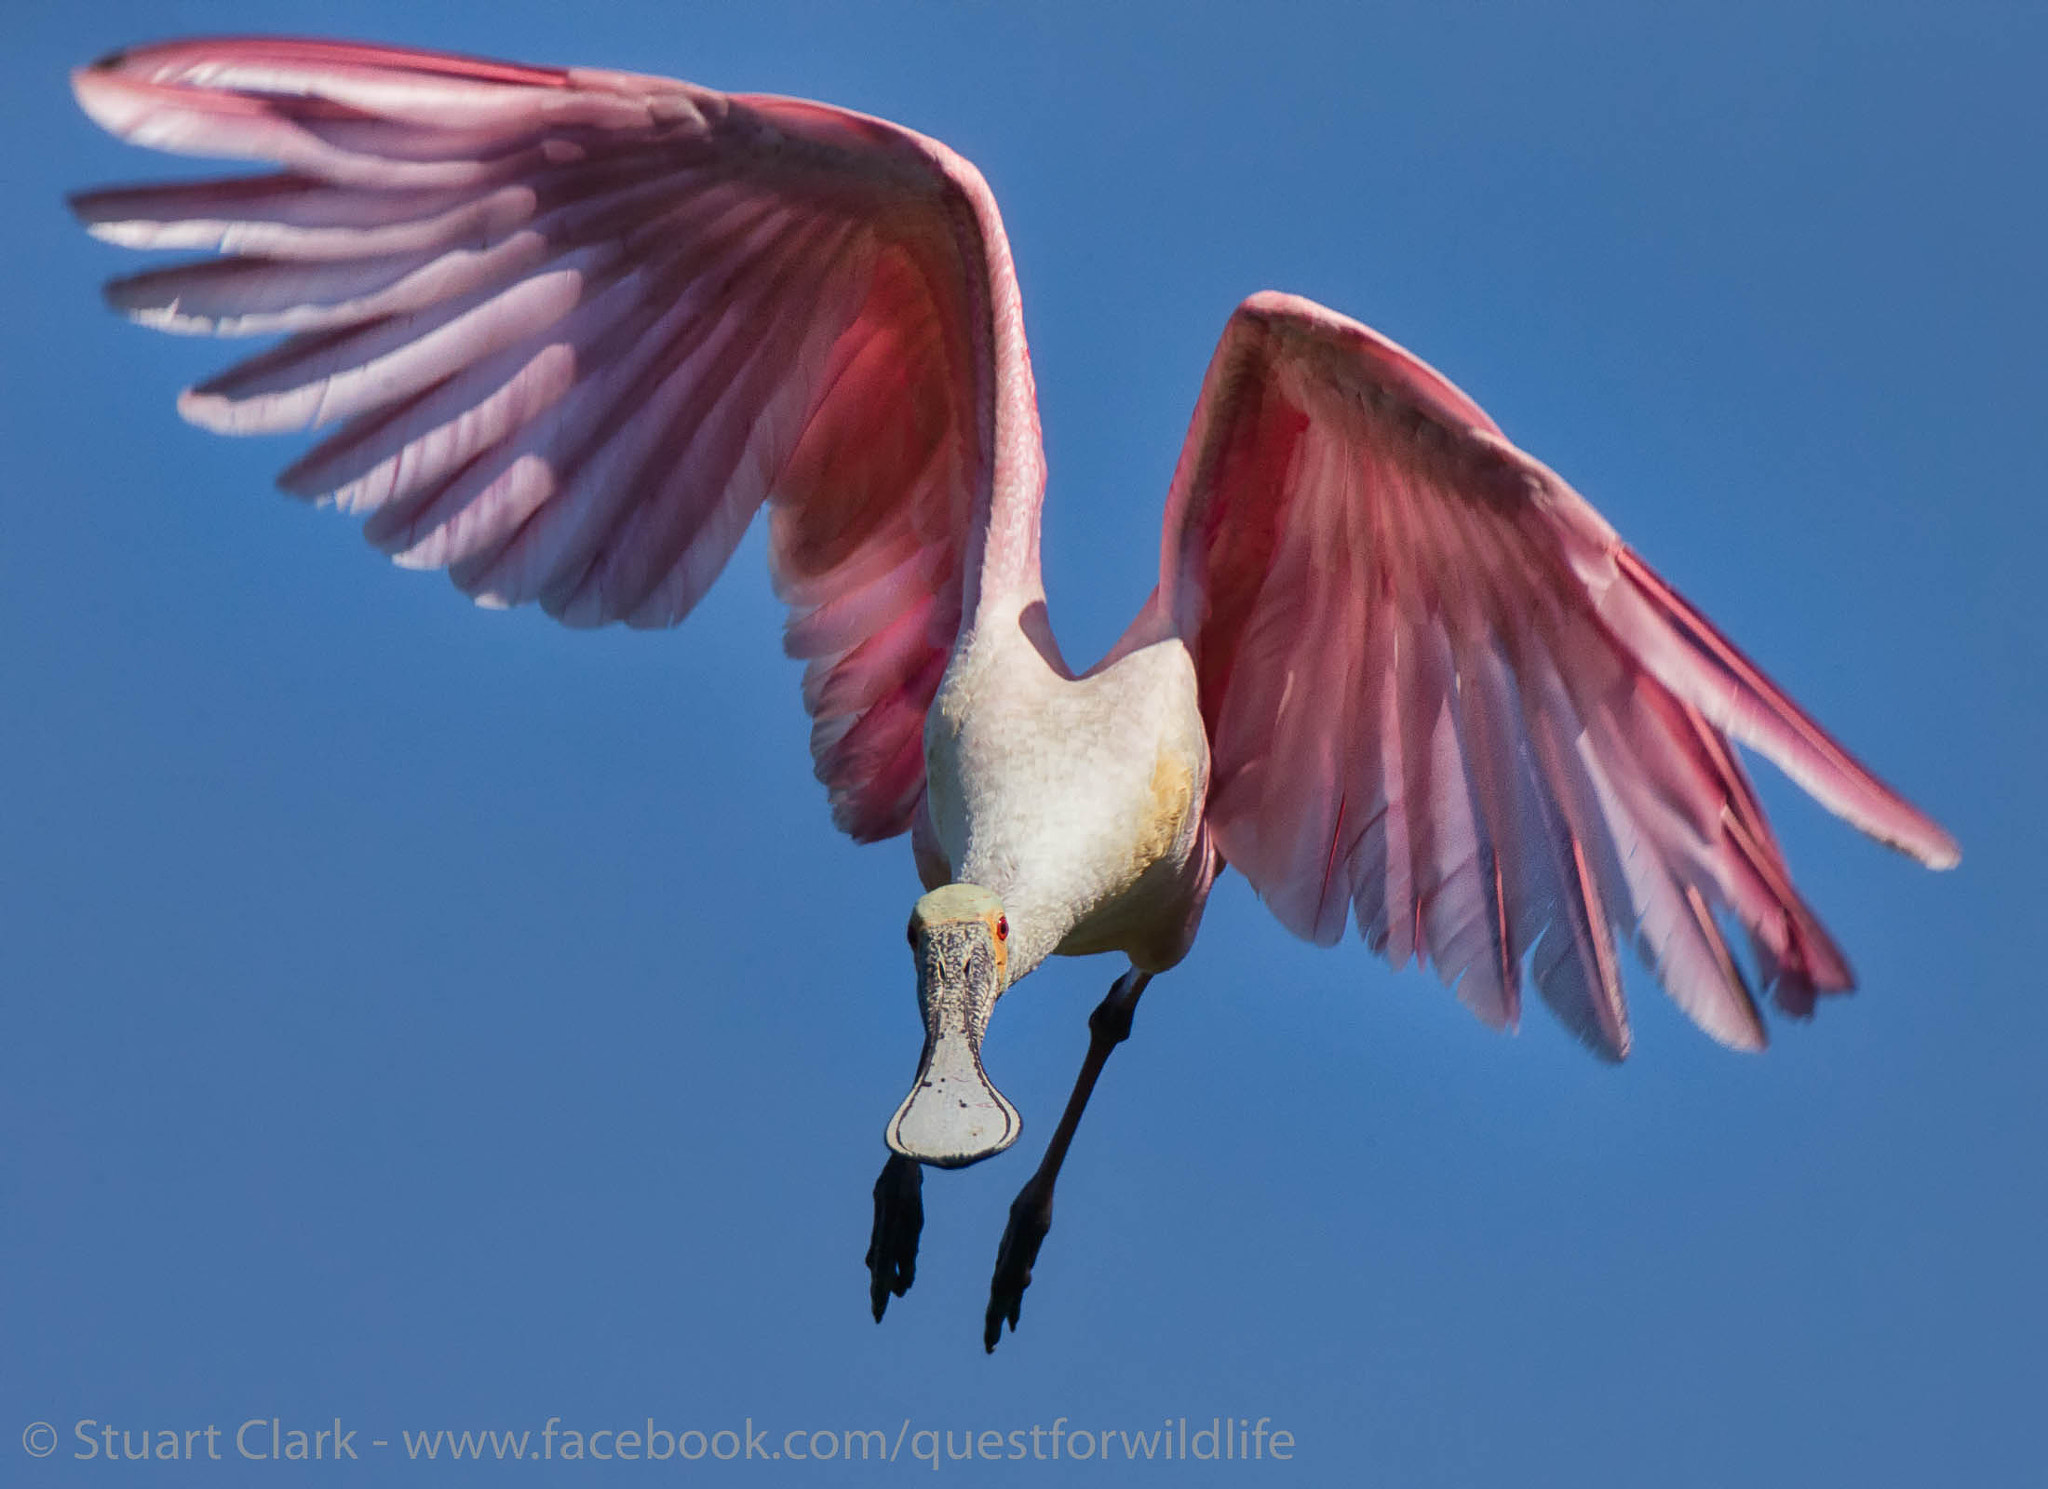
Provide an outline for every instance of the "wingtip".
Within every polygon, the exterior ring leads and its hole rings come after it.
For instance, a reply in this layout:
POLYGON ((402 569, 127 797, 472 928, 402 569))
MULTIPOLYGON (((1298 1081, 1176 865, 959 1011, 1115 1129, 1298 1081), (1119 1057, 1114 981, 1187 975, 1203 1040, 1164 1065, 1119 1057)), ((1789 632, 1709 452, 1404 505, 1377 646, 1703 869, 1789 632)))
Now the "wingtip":
POLYGON ((1770 1043, 1769 1033, 1760 1013, 1751 1000, 1748 1011, 1750 1017, 1739 1022, 1733 1022, 1724 1027, 1707 1028, 1706 1033, 1721 1047, 1740 1054, 1762 1054, 1768 1050, 1770 1043))
POLYGON ((96 214, 97 203, 107 194, 101 189, 82 189, 65 193, 63 200, 67 209, 86 229, 89 234, 106 242, 104 231, 105 225, 96 214))
POLYGON ((1947 871, 1959 866, 1962 856, 1960 847, 1956 840, 1944 832, 1938 832, 1938 836, 1928 845, 1907 850, 1930 870, 1947 871))
POLYGON ((223 435, 234 435, 246 432, 237 425, 235 417, 236 405, 233 400, 207 391, 202 386, 181 390, 175 405, 178 415, 188 423, 212 433, 223 435))
POLYGON ((1943 871, 1954 869, 1961 861, 1961 849, 1957 840, 1937 824, 1893 794, 1895 803, 1909 818, 1903 823, 1886 823, 1883 830, 1852 819, 1852 823, 1887 846, 1911 858, 1930 870, 1943 871))
POLYGON ((1631 1041, 1625 1039, 1617 1043, 1595 1038, 1582 1037, 1580 1042, 1604 1065, 1617 1068, 1626 1062, 1631 1052, 1631 1041))
POLYGON ((93 111, 87 101, 87 95, 105 87, 112 76, 122 71, 127 65, 132 49, 123 48, 107 52, 89 62, 72 68, 68 74, 74 97, 90 115, 93 111))
POLYGON ((96 125, 118 138, 127 139, 146 109, 146 89, 140 87, 132 66, 133 49, 108 53, 91 63, 71 70, 70 81, 74 100, 83 113, 96 125))
POLYGON ((110 53, 94 62, 72 69, 69 78, 74 100, 87 117, 103 128, 112 129, 111 125, 103 115, 105 101, 102 95, 106 76, 120 66, 121 54, 110 53))

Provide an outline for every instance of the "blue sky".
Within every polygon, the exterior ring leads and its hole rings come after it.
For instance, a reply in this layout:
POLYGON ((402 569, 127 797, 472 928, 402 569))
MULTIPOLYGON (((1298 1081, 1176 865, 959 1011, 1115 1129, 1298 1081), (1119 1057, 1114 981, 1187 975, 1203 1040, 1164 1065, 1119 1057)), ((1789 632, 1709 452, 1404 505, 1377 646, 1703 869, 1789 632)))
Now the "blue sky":
MULTIPOLYGON (((2037 6, 693 5, 88 0, 11 17, 0 413, 11 491, 0 561, 0 1279, 0 1479, 29 1485, 99 1482, 72 1430, 344 1424, 398 1444, 400 1431, 630 1427, 984 1431, 1264 1416, 1295 1435, 1295 1459, 1186 1472, 1258 1482, 1424 1485, 1992 1485, 2040 1472, 2044 1097, 2048 1018, 2037 984, 2048 634, 2040 594, 2045 96, 2037 6), (1054 963, 1004 1001, 985 1053, 1028 1128, 1011 1157, 930 1182, 918 1285, 878 1329, 865 1311, 867 1193, 920 1037, 901 924, 916 887, 905 846, 857 849, 829 830, 756 536, 680 633, 587 635, 472 609, 442 581, 390 570, 348 527, 269 490, 291 442, 221 442, 180 425, 170 398, 228 351, 131 329, 100 310, 96 282, 130 265, 69 225, 62 191, 163 169, 94 132, 69 105, 64 70, 114 45, 178 32, 335 34, 663 73, 850 104, 947 139, 991 179, 1016 249, 1048 435, 1047 588, 1066 652, 1098 655, 1150 588, 1165 486, 1214 337, 1246 292, 1284 287, 1356 315, 1432 360, 1569 480, 1867 761, 1957 833, 1964 866, 1935 877, 1840 826, 1760 764, 1758 778, 1802 887, 1850 953, 1865 987, 1751 1059, 1712 1046, 1631 969, 1638 1051, 1619 1071, 1595 1064, 1538 1010, 1512 1039, 1488 1034, 1426 975, 1291 942, 1235 878, 1218 891, 1195 955, 1149 994, 1078 1141, 1020 1332, 984 1359, 979 1318, 1007 1203, 1053 1122, 1113 963, 1054 963), (31 1460, 16 1437, 38 1420, 60 1429, 56 1454, 31 1460)), ((326 1482, 888 1481, 925 1465, 412 1467, 395 1448, 326 1482)), ((1123 1481, 1066 1460, 938 1465, 953 1483, 1123 1481)), ((148 1466, 152 1484, 273 1482, 231 1460, 148 1466)))

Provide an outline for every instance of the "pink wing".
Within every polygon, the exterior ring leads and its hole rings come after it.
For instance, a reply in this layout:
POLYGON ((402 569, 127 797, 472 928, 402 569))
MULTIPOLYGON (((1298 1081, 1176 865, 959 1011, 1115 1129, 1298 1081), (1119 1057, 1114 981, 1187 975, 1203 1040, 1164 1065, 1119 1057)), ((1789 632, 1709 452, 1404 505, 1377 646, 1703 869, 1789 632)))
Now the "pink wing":
POLYGON ((1540 992, 1582 1041, 1618 1060, 1631 1039, 1614 956, 1614 931, 1628 932, 1675 1000, 1706 1032, 1735 1047, 1762 1047, 1765 1028, 1716 922, 1728 915, 1747 929, 1761 973, 1786 1011, 1809 1015, 1817 995, 1853 985, 1846 961, 1798 895, 1729 738, 1762 750, 1832 811, 1936 868, 1957 862, 1955 842, 1860 766, 1645 565, 1574 490, 1508 442, 1478 407, 1432 369, 1364 327, 1300 298, 1267 293, 1249 299, 1232 318, 1210 367, 1168 501, 1161 601, 1194 653, 1214 756, 1209 814, 1219 847, 1296 934, 1330 945, 1354 913, 1362 934, 1397 966, 1421 957, 1488 1023, 1514 1023, 1525 954, 1540 992))
POLYGON ((1000 451, 1027 485, 1041 467, 1013 275, 1000 221, 980 174, 940 144, 881 121, 798 100, 724 95, 679 82, 611 72, 535 68, 334 42, 234 38, 169 44, 115 55, 74 75, 79 103, 120 138, 172 152, 275 161, 284 173, 95 191, 72 202, 96 236, 131 247, 220 253, 111 282, 110 303, 163 330, 287 338, 181 396, 186 419, 227 434, 339 427, 279 478, 284 490, 367 516, 366 536, 407 567, 442 567, 483 605, 540 604, 569 625, 669 626, 687 614, 719 573, 758 506, 770 502, 773 581, 792 609, 786 649, 809 662, 804 679, 816 767, 842 829, 867 840, 905 829, 923 792, 922 723, 961 619, 963 565, 975 561, 1000 451))

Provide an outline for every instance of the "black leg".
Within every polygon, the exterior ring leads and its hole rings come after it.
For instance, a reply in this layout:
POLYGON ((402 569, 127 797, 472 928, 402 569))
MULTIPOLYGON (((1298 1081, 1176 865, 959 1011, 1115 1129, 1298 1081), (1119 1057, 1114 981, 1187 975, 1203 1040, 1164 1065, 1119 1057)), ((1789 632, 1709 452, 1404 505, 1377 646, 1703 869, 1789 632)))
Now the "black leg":
POLYGON ((881 1322, 891 1293, 901 1298, 914 1282, 916 1257, 923 1221, 921 1194, 921 1163, 893 1152, 877 1179, 873 1188, 874 1218, 866 1264, 871 1273, 870 1298, 874 1319, 881 1322))
POLYGON ((1089 1017, 1090 1046, 1065 1109, 1037 1170, 1013 1201, 997 1259, 985 1320, 984 1349, 993 1353, 1006 1319, 1013 1333, 1020 1317, 1022 1295, 1030 1283, 1038 1251, 1051 1226, 1053 1192, 1056 1179, 1087 1103, 1111 1051, 1130 1035, 1135 1007, 1152 975, 1133 968, 1120 978, 1089 1017))

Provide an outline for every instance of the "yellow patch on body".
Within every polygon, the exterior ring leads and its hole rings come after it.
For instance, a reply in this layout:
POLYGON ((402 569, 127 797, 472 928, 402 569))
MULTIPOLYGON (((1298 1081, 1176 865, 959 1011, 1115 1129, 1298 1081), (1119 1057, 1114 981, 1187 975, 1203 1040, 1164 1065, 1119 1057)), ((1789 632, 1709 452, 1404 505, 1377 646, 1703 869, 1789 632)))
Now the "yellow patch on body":
POLYGON ((1169 746, 1157 755, 1149 784, 1145 814, 1133 846, 1133 867, 1138 874, 1171 854, 1189 817, 1193 801, 1195 773, 1192 764, 1169 746))

